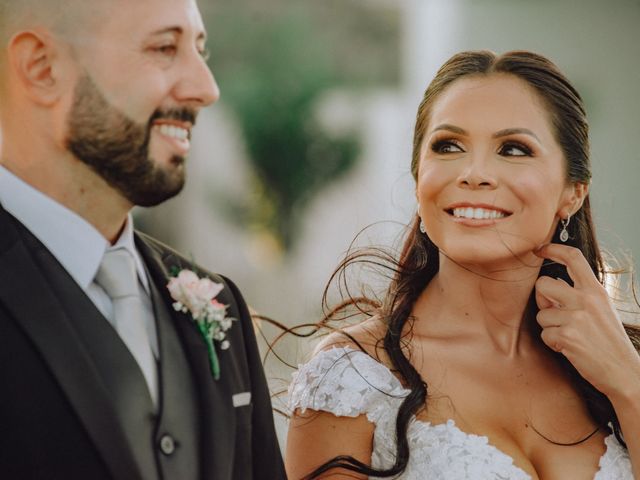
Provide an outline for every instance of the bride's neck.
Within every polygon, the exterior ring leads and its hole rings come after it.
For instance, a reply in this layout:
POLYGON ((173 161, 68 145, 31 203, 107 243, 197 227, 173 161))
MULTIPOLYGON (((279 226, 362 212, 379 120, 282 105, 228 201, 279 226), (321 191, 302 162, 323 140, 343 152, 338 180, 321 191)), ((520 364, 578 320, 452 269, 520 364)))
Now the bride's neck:
POLYGON ((523 323, 526 309, 538 275, 540 264, 527 265, 520 264, 513 268, 499 269, 489 269, 457 264, 441 254, 439 271, 416 302, 414 313, 418 320, 414 328, 415 332, 427 335, 446 336, 471 335, 481 341, 490 340, 499 351, 512 355, 518 352, 527 329, 523 323))

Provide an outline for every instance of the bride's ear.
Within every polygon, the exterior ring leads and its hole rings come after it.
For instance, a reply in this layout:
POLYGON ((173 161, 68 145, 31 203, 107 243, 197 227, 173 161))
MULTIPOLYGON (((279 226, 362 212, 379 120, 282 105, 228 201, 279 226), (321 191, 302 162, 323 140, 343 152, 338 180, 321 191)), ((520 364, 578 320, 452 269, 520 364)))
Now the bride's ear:
POLYGON ((579 182, 575 182, 567 187, 560 206, 559 205, 558 214, 561 218, 566 218, 571 215, 574 215, 582 206, 586 197, 587 197, 589 190, 589 184, 579 182))

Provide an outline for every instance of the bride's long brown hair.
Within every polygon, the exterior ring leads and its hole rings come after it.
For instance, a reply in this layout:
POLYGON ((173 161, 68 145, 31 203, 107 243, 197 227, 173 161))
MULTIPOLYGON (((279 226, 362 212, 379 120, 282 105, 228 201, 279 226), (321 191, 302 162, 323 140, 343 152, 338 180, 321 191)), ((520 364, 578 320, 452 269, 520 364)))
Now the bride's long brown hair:
MULTIPOLYGON (((341 276, 350 265, 368 261, 376 265, 387 265, 392 271, 390 286, 382 301, 364 298, 349 298, 328 314, 325 322, 338 317, 350 308, 364 305, 365 313, 370 314, 374 309, 384 322, 387 331, 381 341, 392 367, 411 391, 400 406, 396 421, 396 457, 394 465, 386 469, 375 469, 350 456, 337 456, 314 470, 304 479, 313 479, 330 470, 340 468, 377 477, 390 477, 402 473, 406 468, 410 454, 407 431, 410 419, 427 404, 428 387, 407 356, 406 341, 403 334, 414 320, 411 316, 412 309, 418 297, 439 270, 439 250, 427 235, 419 232, 419 219, 417 214, 410 225, 398 259, 381 252, 370 249, 355 252, 347 256, 333 275, 332 280, 341 276)), ((468 76, 484 76, 497 73, 513 75, 523 80, 535 90, 543 101, 550 115, 555 138, 561 147, 566 161, 566 182, 589 184, 591 177, 588 126, 582 100, 579 94, 554 64, 543 56, 528 51, 512 51, 499 56, 489 51, 469 51, 456 54, 442 66, 427 89, 418 110, 414 136, 411 169, 414 179, 417 179, 420 152, 434 102, 447 87, 460 78, 468 76)), ((595 423, 605 430, 610 424, 617 439, 624 445, 620 424, 609 399, 584 379, 564 356, 549 349, 549 354, 554 356, 573 381, 595 423)), ((588 195, 581 208, 573 217, 568 227, 570 239, 567 243, 581 250, 599 281, 604 284, 606 268, 596 240, 588 195)), ((535 319, 538 308, 532 291, 525 313, 525 323, 539 339, 541 330, 535 319)), ((538 274, 562 279, 572 284, 565 266, 545 261, 538 274)), ((640 351, 640 328, 625 324, 625 330, 636 348, 640 351)), ((556 232, 552 241, 557 243, 559 231, 556 232)))

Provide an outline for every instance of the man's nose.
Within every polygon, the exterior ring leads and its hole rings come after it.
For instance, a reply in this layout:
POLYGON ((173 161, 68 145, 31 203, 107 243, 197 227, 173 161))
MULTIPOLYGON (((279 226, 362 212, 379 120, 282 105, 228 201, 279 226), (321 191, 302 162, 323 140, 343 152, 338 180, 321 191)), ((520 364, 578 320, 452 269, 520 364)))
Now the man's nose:
POLYGON ((197 53, 192 55, 188 63, 184 65, 185 68, 181 69, 179 82, 175 89, 175 94, 179 102, 184 103, 188 103, 197 107, 205 107, 217 101, 220 96, 220 91, 216 81, 204 58, 197 53))

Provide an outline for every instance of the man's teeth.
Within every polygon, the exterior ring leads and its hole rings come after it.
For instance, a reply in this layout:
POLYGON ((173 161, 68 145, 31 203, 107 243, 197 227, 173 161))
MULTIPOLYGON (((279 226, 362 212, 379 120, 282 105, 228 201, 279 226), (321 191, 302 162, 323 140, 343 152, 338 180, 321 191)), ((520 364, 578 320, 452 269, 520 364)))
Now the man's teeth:
POLYGON ((495 210, 480 208, 462 207, 464 208, 454 208, 453 213, 454 217, 462 218, 475 219, 496 219, 503 218, 507 215, 504 212, 495 210))
POLYGON ((189 131, 186 129, 172 125, 163 124, 156 127, 162 135, 163 135, 181 140, 187 140, 189 136, 189 131))

